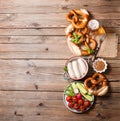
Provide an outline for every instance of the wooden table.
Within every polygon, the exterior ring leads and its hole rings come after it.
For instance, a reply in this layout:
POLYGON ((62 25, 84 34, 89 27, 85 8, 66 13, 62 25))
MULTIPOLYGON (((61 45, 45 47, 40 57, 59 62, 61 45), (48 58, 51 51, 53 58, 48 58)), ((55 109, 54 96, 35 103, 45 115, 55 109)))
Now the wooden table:
MULTIPOLYGON (((65 16, 71 9, 76 8, 84 8, 88 10, 94 18, 99 20, 100 22, 105 28, 107 32, 116 32, 119 37, 120 30, 120 0, 50 0, 0 0, 0 121, 66 121, 118 121, 120 118, 120 52, 120 39, 118 45, 118 54, 117 58, 111 59, 106 59, 109 64, 109 69, 106 75, 109 80, 110 88, 109 93, 104 97, 100 97, 96 99, 96 103, 92 110, 84 114, 75 114, 66 109, 63 103, 63 92, 64 88, 68 85, 68 82, 64 80, 63 75, 63 69, 66 59, 72 55, 67 46, 65 34, 64 29, 69 23, 66 21, 65 16)), ((93 73, 91 70, 91 74, 93 73)))

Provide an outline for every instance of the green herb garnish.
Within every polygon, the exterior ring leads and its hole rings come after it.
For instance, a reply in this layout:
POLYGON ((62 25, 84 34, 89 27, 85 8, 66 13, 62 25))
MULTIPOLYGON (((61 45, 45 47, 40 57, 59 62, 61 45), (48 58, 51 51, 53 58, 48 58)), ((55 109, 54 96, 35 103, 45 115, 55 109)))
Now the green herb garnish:
POLYGON ((68 72, 68 69, 66 65, 64 68, 65 73, 66 72, 68 72))
POLYGON ((90 48, 86 48, 86 50, 87 50, 89 54, 93 54, 94 52, 95 51, 90 48))
POLYGON ((71 42, 75 43, 80 44, 80 37, 81 39, 82 35, 77 35, 76 32, 73 32, 73 39, 72 37, 71 42))

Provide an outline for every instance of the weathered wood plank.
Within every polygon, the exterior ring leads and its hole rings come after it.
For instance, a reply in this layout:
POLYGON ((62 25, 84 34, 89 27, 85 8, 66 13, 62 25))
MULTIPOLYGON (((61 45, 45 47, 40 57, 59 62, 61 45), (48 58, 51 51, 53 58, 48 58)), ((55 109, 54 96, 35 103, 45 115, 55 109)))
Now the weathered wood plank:
MULTIPOLYGON (((1 85, 0 86, 0 90, 36 90, 59 91, 63 91, 64 89, 68 84, 69 83, 65 80, 64 79, 63 74, 64 70, 63 72, 64 65, 66 60, 0 60, 1 69, 0 70, 0 81, 1 85)), ((109 67, 109 71, 106 74, 107 77, 110 83, 111 88, 110 91, 115 92, 120 92, 119 88, 120 84, 119 75, 120 71, 119 67, 120 65, 120 61, 107 60, 111 66, 111 70, 109 67)), ((90 68, 88 75, 91 76, 93 72, 90 68)))
MULTIPOLYGON (((61 43, 65 43, 63 42, 66 41, 66 36, 61 36, 63 35, 57 36, 53 35, 55 36, 46 36, 48 35, 37 36, 39 35, 35 36, 29 36, 31 35, 27 36, 16 36, 10 35, 12 36, 0 36, 0 44, 39 44, 44 43, 49 44, 54 42, 54 44, 59 43, 57 42, 61 43)), ((36 35, 37 32, 36 33, 34 32, 32 33, 35 33, 36 35)))
MULTIPOLYGON (((66 80, 65 81, 63 77, 62 74, 60 78, 60 76, 55 76, 53 75, 52 77, 48 76, 45 77, 47 78, 51 78, 48 80, 49 79, 45 80, 47 79, 42 79, 43 77, 40 78, 40 76, 37 76, 35 79, 35 76, 33 80, 31 76, 31 81, 30 79, 26 79, 27 77, 23 79, 21 76, 18 76, 22 78, 20 79, 16 79, 10 80, 12 79, 6 80, 4 79, 2 80, 0 90, 9 91, 16 91, 14 90, 23 91, 21 90, 28 91, 49 91, 47 92, 51 91, 49 92, 54 91, 63 91, 68 84, 66 80), (61 81, 60 79, 61 77, 61 81), (58 79, 55 79, 56 78, 58 79), (45 82, 42 82, 43 81, 45 82)), ((110 86, 109 92, 116 92, 116 93, 120 92, 119 88, 120 86, 120 80, 118 81, 113 80, 112 82, 109 82, 109 86, 110 86)))
MULTIPOLYGON (((2 35, 3 36, 36 36, 40 35, 39 36, 43 35, 50 36, 48 35, 52 36, 54 35, 55 36, 59 36, 57 35, 64 36, 65 36, 65 28, 40 28, 38 29, 0 29, 0 39, 2 35)), ((114 27, 110 28, 111 27, 107 28, 109 27, 105 27, 106 33, 115 33, 119 34, 120 32, 120 28, 118 27, 119 28, 114 27)))
POLYGON ((74 8, 85 8, 92 12, 119 12, 120 10, 118 5, 120 4, 119 0, 105 1, 107 0, 102 1, 98 0, 94 1, 86 1, 88 0, 81 1, 75 0, 74 2, 71 0, 67 1, 63 0, 53 0, 49 3, 49 1, 50 0, 44 0, 44 2, 41 0, 33 0, 35 1, 31 0, 32 1, 26 0, 27 1, 21 0, 1 0, 0 9, 0 13, 39 13, 44 12, 45 14, 45 12, 49 13, 50 12, 65 12, 70 10, 74 8), (48 6, 48 2, 49 4, 48 6))
MULTIPOLYGON (((59 42, 60 43, 64 43, 65 40, 66 42, 66 36, 61 36, 63 35, 59 36, 49 36, 45 35, 39 36, 16 36, 10 35, 12 36, 0 36, 0 44, 37 44, 46 43, 47 44, 55 42, 53 43, 55 44, 59 42)), ((119 45, 120 43, 120 37, 119 39, 119 45)))
POLYGON ((65 37, 65 28, 47 28, 43 29, 45 28, 42 28, 38 29, 0 29, 0 35, 5 35, 3 36, 8 35, 8 36, 13 35, 14 36, 15 34, 15 36, 19 35, 22 36, 20 35, 25 36, 30 36, 28 35, 33 36, 31 35, 35 36, 38 35, 36 36, 41 35, 48 35, 46 36, 53 35, 51 36, 55 35, 54 36, 60 35, 64 35, 65 37))
MULTIPOLYGON (((47 44, 43 42, 39 44, 0 44, 0 58, 3 59, 12 58, 10 59, 15 58, 33 59, 37 58, 36 59, 44 58, 49 59, 47 58, 52 59, 65 59, 73 55, 72 54, 69 50, 66 42, 67 41, 63 40, 59 41, 56 42, 58 43, 54 43, 54 40, 53 43, 51 43, 47 44), (62 42, 60 41, 64 41, 62 42), (65 55, 64 53, 65 51, 65 55)), ((118 57, 115 59, 120 59, 120 46, 118 43, 118 57)))
POLYGON ((101 98, 97 99, 96 103, 93 109, 85 114, 81 115, 76 115, 75 113, 71 113, 71 112, 67 110, 63 103, 62 99, 63 95, 62 97, 63 92, 29 92, 19 91, 21 92, 16 91, 12 92, 14 91, 8 92, 9 91, 3 92, 1 90, 0 107, 1 105, 0 116, 1 114, 0 119, 1 121, 4 119, 5 121, 8 120, 8 121, 12 119, 16 121, 15 119, 20 119, 21 121, 25 121, 25 119, 31 121, 34 119, 35 121, 39 121, 37 117, 39 117, 39 120, 43 120, 42 117, 46 121, 53 119, 57 121, 63 120, 67 120, 74 121, 78 119, 78 118, 83 121, 85 121, 89 119, 89 121, 94 121, 92 120, 98 121, 102 120, 104 121, 109 120, 113 121, 112 120, 118 121, 116 119, 120 118, 119 117, 119 108, 120 110, 119 99, 120 101, 119 93, 114 93, 110 94, 107 98, 101 98), (110 97, 110 101, 109 99, 110 97), (112 107, 112 111, 111 109, 112 107), (6 119, 5 117, 6 115, 6 119))
MULTIPOLYGON (((68 24, 68 22, 67 22, 65 17, 67 13, 46 13, 42 14, 44 13, 38 14, 18 14, 12 13, 14 14, 0 14, 0 28, 33 28, 50 27, 66 27, 68 24)), ((99 13, 95 14, 93 13, 94 18, 98 19, 98 20, 100 19, 104 26, 105 22, 106 24, 107 26, 111 27, 112 24, 107 24, 108 23, 112 23, 111 17, 111 15, 113 19, 117 19, 114 21, 118 21, 117 22, 114 22, 113 20, 113 24, 117 24, 116 26, 118 27, 118 22, 119 20, 120 22, 120 14, 118 13, 99 13), (106 23, 105 21, 106 19, 106 23)))

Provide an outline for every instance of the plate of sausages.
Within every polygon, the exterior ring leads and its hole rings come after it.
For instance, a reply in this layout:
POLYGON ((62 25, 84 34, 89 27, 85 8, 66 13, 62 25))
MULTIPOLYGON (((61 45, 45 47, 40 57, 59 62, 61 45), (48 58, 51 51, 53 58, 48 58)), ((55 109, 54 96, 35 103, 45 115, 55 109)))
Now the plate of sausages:
POLYGON ((83 58, 79 56, 75 56, 70 58, 69 58, 66 63, 65 65, 65 69, 66 73, 65 71, 65 76, 73 80, 81 80, 82 79, 87 75, 88 71, 88 65, 87 61, 83 58))

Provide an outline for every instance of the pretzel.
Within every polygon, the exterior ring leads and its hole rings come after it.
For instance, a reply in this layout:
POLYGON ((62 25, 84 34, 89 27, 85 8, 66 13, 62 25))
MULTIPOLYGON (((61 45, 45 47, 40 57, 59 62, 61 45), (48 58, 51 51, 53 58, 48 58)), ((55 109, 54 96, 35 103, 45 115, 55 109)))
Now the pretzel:
POLYGON ((86 27, 82 29, 75 29, 75 32, 79 35, 83 34, 83 35, 87 34, 88 30, 88 28, 86 27))
POLYGON ((104 75, 100 73, 96 73, 94 74, 93 75, 93 76, 86 79, 84 83, 85 88, 91 93, 94 95, 98 96, 102 96, 106 94, 108 90, 108 83, 107 85, 108 82, 104 75))
POLYGON ((89 14, 85 9, 82 9, 78 10, 72 10, 67 14, 66 19, 70 22, 72 23, 66 28, 66 35, 68 39, 71 40, 71 41, 73 44, 69 44, 70 42, 69 40, 68 42, 68 44, 70 49, 70 51, 72 47, 72 50, 73 54, 79 55, 78 54, 85 56, 87 56, 93 53, 97 46, 97 44, 95 40, 91 38, 89 34, 90 34, 90 29, 86 26, 89 18, 89 14), (76 36, 80 36, 80 37, 79 41, 78 39, 74 39, 73 33, 75 32, 78 35, 76 36), (77 48, 78 51, 74 50, 77 48), (74 44, 75 44, 76 45, 72 45, 74 44))
POLYGON ((76 12, 74 11, 76 10, 71 10, 67 15, 66 17, 67 21, 72 22, 74 18, 75 21, 77 21, 79 20, 79 18, 76 12))
POLYGON ((92 40, 88 34, 86 34, 86 40, 87 44, 85 44, 90 46, 87 46, 93 50, 95 50, 97 46, 97 42, 93 39, 92 40))
POLYGON ((84 43, 84 44, 86 48, 86 50, 84 49, 83 51, 81 48, 81 54, 85 56, 89 55, 95 52, 92 50, 95 50, 97 45, 96 41, 92 39, 91 40, 90 38, 89 43, 87 43, 87 39, 84 43), (94 52, 89 52, 88 49, 93 51, 94 52))
POLYGON ((88 12, 84 9, 79 9, 81 10, 72 10, 68 13, 66 17, 67 21, 71 22, 74 27, 78 29, 80 28, 84 28, 87 24, 89 17, 89 16, 88 12))
MULTIPOLYGON (((96 49, 97 44, 95 40, 91 39, 88 40, 88 43, 86 39, 85 41, 84 35, 80 32, 78 33, 77 31, 77 35, 81 35, 81 38, 79 40, 80 44, 79 44, 75 42, 73 42, 77 47, 78 45, 79 50, 81 53, 81 55, 86 56, 90 55, 90 54, 94 53, 95 48, 96 49), (90 50, 93 51, 93 52, 88 51, 90 50), (82 48, 84 45, 84 49, 82 48)), ((71 33, 70 33, 66 36, 71 39, 73 38, 73 34, 71 33)))

